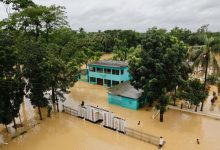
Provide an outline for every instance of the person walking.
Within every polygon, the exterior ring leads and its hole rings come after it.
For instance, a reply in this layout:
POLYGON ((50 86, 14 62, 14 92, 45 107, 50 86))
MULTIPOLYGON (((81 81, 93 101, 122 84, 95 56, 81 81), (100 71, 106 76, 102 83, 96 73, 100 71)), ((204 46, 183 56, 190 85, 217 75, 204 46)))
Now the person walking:
POLYGON ((82 101, 81 106, 84 106, 84 101, 82 101))
POLYGON ((196 139, 198 146, 200 143, 199 139, 198 138, 197 141, 196 139))
POLYGON ((159 140, 159 149, 161 149, 163 147, 164 141, 163 137, 161 136, 159 140))

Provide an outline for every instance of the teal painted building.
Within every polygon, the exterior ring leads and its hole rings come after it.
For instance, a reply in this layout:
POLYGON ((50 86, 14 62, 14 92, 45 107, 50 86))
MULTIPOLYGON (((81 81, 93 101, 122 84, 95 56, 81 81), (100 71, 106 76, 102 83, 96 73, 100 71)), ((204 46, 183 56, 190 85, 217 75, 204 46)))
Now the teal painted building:
POLYGON ((108 101, 110 104, 114 104, 119 106, 131 109, 136 110, 146 104, 147 102, 146 97, 145 99, 142 95, 142 90, 137 90, 132 86, 131 85, 129 81, 122 83, 109 89, 108 96, 108 101))
POLYGON ((131 79, 130 78, 128 71, 128 66, 127 62, 120 61, 106 60, 103 60, 92 63, 88 65, 87 78, 89 83, 101 85, 109 87, 111 87, 127 81, 131 79))

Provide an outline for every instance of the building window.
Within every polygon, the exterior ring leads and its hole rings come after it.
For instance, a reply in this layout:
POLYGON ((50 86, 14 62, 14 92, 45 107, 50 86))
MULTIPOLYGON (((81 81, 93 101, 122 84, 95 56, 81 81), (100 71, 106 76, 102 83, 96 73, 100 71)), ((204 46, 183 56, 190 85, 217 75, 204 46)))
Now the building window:
POLYGON ((94 72, 95 72, 95 67, 89 67, 89 71, 94 72))
POLYGON ((103 68, 97 68, 97 72, 102 73, 103 73, 103 68))
POLYGON ((119 75, 119 70, 112 70, 112 74, 117 75, 119 75))
POLYGON ((112 85, 115 86, 113 85, 118 85, 119 83, 119 81, 112 81, 112 85))
POLYGON ((111 74, 111 69, 104 69, 104 73, 107 74, 111 74))
POLYGON ((90 82, 96 82, 96 78, 92 77, 90 77, 90 82))
POLYGON ((124 73, 124 70, 121 70, 121 75, 125 74, 124 73))
POLYGON ((109 88, 111 85, 111 80, 104 79, 104 84, 108 86, 109 88))

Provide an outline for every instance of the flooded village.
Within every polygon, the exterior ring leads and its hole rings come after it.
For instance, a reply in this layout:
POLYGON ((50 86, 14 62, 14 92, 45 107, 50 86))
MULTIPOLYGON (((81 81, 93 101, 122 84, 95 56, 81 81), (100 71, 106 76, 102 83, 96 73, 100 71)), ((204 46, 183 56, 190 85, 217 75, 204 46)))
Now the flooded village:
POLYGON ((0 150, 220 150, 220 69, 220 44, 219 18, 220 3, 214 0, 194 1, 181 1, 167 0, 161 1, 139 0, 116 0, 106 1, 98 0, 72 1, 15 0, 0 0, 0 150))
MULTIPOLYGON (((60 110, 62 110, 62 105, 77 109, 78 106, 84 101, 85 105, 91 105, 105 109, 115 113, 118 116, 126 120, 126 126, 135 130, 159 137, 162 136, 165 138, 166 142, 163 149, 179 149, 202 150, 211 149, 215 150, 219 149, 218 140, 220 137, 220 131, 218 129, 220 121, 216 118, 208 117, 179 110, 168 109, 164 116, 165 120, 163 123, 159 122, 159 116, 153 118, 155 111, 153 108, 145 106, 137 110, 133 110, 108 103, 108 88, 101 85, 96 85, 83 81, 78 81, 70 90, 71 92, 66 95, 66 101, 60 104, 60 110), (200 141, 200 145, 195 142, 198 137, 200 141)), ((95 124, 71 115, 64 113, 53 112, 52 117, 47 119, 47 109, 43 110, 44 119, 41 122, 38 118, 38 113, 31 105, 29 100, 25 99, 22 105, 21 116, 24 126, 20 130, 28 131, 26 133, 11 140, 5 145, 0 147, 3 150, 28 150, 30 149, 35 150, 50 149, 57 150, 61 149, 72 150, 91 150, 104 149, 108 150, 115 149, 122 150, 124 149, 139 150, 151 149, 150 150, 158 149, 158 147, 149 143, 127 136, 124 134, 105 128, 99 124, 95 124)), ((205 107, 206 112, 213 113, 213 111, 210 111, 211 101, 210 102, 212 91, 218 90, 213 85, 210 92, 210 96, 207 100, 205 107)), ((219 99, 214 106, 214 114, 219 115, 219 99)), ((108 59, 112 57, 112 55, 103 55, 102 60, 108 59)), ((1 125, 1 133, 5 133, 5 127, 1 125)), ((16 122, 19 122, 18 117, 16 122)), ((16 132, 12 130, 11 133, 16 132)))

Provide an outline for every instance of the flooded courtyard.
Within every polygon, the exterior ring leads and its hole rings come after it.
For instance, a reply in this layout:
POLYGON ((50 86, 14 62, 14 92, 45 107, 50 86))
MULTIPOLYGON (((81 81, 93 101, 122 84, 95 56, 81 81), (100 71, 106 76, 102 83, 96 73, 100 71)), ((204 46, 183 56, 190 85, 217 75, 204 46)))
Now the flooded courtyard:
MULTIPOLYGON (((108 104, 107 99, 107 89, 101 86, 93 85, 80 81, 71 89, 71 93, 67 96, 67 100, 64 104, 74 108, 81 103, 82 99, 86 105, 89 104, 103 108, 112 111, 118 116, 124 118, 127 122, 128 127, 157 136, 163 136, 166 141, 165 147, 162 149, 171 150, 208 150, 219 150, 218 140, 220 139, 220 130, 217 129, 220 125, 220 121, 187 113, 179 112, 181 111, 168 110, 165 114, 163 123, 159 123, 159 117, 152 119, 154 113, 151 109, 143 108, 137 111, 131 110, 117 106, 108 104), (200 146, 195 142, 198 137, 200 140, 200 146), (140 125, 136 124, 140 121, 140 125)), ((23 114, 22 120, 29 120, 33 117, 32 121, 36 121, 40 123, 34 127, 25 134, 16 138, 7 145, 0 147, 1 150, 54 150, 58 150, 62 149, 69 150, 95 150, 99 149, 104 150, 154 150, 158 149, 156 146, 137 140, 120 133, 115 132, 84 120, 62 113, 54 113, 52 118, 46 118, 46 114, 44 114, 44 120, 40 122, 36 113, 35 117, 28 109, 32 109, 29 104, 26 104, 22 109, 27 110, 28 113, 23 114)), ((0 130, 4 130, 4 127, 0 125, 0 130)))

